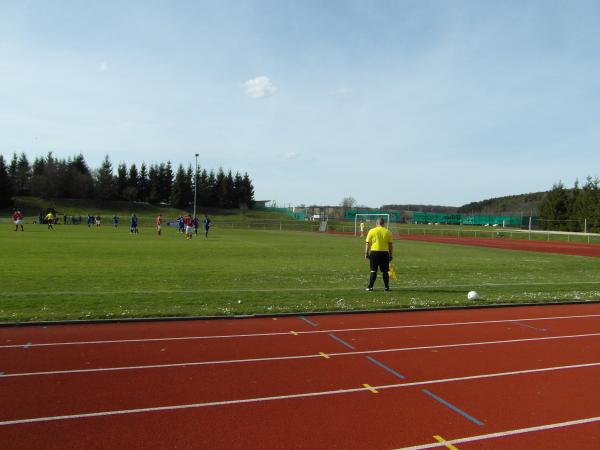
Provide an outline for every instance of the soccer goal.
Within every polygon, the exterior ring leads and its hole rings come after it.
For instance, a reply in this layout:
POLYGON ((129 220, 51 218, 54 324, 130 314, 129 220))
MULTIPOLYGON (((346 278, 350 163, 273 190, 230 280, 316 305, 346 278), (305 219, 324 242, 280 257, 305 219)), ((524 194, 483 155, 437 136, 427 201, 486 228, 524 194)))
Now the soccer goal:
POLYGON ((365 223, 364 232, 368 232, 369 229, 376 225, 377 220, 382 217, 385 219, 385 227, 389 229, 390 214, 384 213, 356 213, 355 216, 355 223, 354 236, 361 234, 360 224, 365 223))

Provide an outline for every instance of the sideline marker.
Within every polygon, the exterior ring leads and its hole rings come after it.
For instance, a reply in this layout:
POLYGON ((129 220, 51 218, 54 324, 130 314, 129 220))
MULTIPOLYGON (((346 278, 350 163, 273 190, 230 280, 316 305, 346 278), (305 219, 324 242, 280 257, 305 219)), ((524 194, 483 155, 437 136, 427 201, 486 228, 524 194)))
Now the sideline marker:
POLYGON ((319 355, 326 359, 330 359, 330 356, 323 352, 319 352, 319 355))
POLYGON ((438 435, 434 435, 433 438, 437 440, 439 442, 445 445, 445 447, 449 449, 450 450, 458 450, 458 448, 451 444, 446 441, 445 439, 438 435))
POLYGON ((374 394, 378 394, 380 392, 368 384, 363 384, 364 387, 374 394))

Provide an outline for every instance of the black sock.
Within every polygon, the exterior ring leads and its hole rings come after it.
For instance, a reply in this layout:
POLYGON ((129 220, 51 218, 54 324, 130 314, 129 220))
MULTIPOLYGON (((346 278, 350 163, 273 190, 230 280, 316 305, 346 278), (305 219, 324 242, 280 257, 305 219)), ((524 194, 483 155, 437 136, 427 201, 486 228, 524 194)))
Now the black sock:
POLYGON ((376 280, 377 274, 377 272, 373 271, 370 273, 369 286, 367 287, 372 288, 376 280))
POLYGON ((385 288, 389 288, 389 276, 388 272, 383 272, 382 275, 385 287, 385 288))

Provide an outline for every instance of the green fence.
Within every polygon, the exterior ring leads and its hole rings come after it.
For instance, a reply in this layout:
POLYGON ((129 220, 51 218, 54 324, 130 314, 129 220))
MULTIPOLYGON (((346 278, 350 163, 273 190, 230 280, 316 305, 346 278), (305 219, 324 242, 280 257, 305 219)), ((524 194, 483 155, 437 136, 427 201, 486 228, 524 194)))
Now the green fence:
POLYGON ((476 215, 454 214, 424 213, 416 211, 413 215, 413 223, 417 224, 432 223, 462 225, 497 226, 521 227, 528 222, 529 217, 503 215, 476 215))

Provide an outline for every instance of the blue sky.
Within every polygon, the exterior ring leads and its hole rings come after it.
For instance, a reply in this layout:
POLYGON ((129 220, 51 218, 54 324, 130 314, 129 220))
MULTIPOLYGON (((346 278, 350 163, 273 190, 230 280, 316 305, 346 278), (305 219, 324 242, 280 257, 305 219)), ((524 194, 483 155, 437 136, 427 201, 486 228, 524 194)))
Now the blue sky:
POLYGON ((559 179, 571 186, 576 178, 600 175, 600 2, 591 1, 286 1, 102 1, 0 1, 0 154, 24 151, 32 157, 51 151, 62 158, 81 152, 95 168, 107 153, 115 164, 170 161, 175 165, 191 163, 198 152, 201 167, 247 171, 255 183, 256 198, 275 200, 280 204, 339 204, 344 197, 353 196, 360 205, 377 206, 388 203, 422 203, 458 205, 491 197, 549 189, 559 179))

